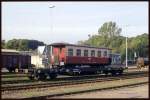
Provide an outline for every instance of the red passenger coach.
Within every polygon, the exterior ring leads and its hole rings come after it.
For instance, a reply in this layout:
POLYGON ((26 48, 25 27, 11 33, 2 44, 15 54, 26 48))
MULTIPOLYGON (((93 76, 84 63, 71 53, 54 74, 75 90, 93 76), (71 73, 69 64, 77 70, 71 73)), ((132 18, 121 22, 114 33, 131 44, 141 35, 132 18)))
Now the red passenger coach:
POLYGON ((66 64, 70 64, 79 65, 77 64, 82 65, 80 64, 85 65, 106 65, 110 64, 110 58, 109 54, 111 53, 111 49, 107 48, 101 48, 86 46, 70 44, 62 43, 55 43, 50 45, 53 47, 53 62, 54 60, 53 64, 60 65, 60 66, 66 64))
POLYGON ((82 71, 88 68, 88 70, 93 70, 91 69, 95 68, 94 71, 99 69, 107 65, 110 65, 111 63, 110 52, 111 54, 111 49, 107 48, 101 48, 88 46, 78 45, 63 43, 54 43, 50 45, 52 47, 51 59, 51 64, 60 68, 61 69, 65 70, 67 69, 72 70, 78 68, 82 69, 82 71))

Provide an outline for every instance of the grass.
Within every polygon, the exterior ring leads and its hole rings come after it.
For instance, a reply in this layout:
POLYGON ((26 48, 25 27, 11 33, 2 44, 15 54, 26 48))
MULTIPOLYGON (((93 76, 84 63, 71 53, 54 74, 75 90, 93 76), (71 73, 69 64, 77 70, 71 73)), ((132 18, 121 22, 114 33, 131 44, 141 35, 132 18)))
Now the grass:
POLYGON ((6 84, 10 83, 10 84, 22 82, 29 81, 29 78, 28 80, 27 74, 17 73, 10 73, 6 72, 8 73, 2 73, 1 78, 1 80, 2 84, 6 84))
POLYGON ((13 78, 2 78, 2 81, 14 81, 19 80, 17 81, 22 80, 29 80, 28 77, 15 77, 13 78))
POLYGON ((2 73, 2 77, 14 77, 23 76, 27 76, 27 74, 21 73, 2 73))

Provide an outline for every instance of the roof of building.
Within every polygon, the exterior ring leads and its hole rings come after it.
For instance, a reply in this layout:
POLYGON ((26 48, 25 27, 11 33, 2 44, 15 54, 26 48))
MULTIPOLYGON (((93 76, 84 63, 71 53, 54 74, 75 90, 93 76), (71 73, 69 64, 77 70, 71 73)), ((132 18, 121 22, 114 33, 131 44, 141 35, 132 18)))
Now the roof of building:
POLYGON ((14 49, 1 49, 1 52, 4 53, 11 53, 16 54, 27 55, 31 55, 33 53, 30 51, 18 51, 14 49))
POLYGON ((19 53, 19 51, 12 49, 1 49, 2 52, 6 52, 15 53, 19 53))

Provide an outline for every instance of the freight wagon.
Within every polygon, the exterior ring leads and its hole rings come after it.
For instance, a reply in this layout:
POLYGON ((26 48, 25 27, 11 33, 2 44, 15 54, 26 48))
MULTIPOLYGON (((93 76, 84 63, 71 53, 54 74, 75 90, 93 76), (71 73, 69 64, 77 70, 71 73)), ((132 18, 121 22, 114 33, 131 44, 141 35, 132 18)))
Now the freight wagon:
POLYGON ((6 49, 2 49, 2 68, 7 68, 5 69, 9 70, 9 72, 15 71, 16 67, 18 69, 28 69, 31 65, 31 56, 27 54, 24 53, 26 52, 15 51, 17 50, 6 49))
POLYGON ((42 46, 38 48, 36 57, 31 57, 31 61, 36 67, 30 71, 29 77, 32 79, 34 78, 39 79, 44 79, 48 76, 52 78, 54 78, 58 75, 56 74, 63 74, 76 75, 94 73, 102 73, 106 74, 110 73, 115 74, 122 74, 124 68, 120 66, 114 67, 116 66, 111 66, 111 59, 112 61, 111 54, 111 49, 109 48, 100 48, 96 47, 79 45, 64 43, 54 43, 47 46, 42 46), (34 60, 39 59, 37 62, 34 60))

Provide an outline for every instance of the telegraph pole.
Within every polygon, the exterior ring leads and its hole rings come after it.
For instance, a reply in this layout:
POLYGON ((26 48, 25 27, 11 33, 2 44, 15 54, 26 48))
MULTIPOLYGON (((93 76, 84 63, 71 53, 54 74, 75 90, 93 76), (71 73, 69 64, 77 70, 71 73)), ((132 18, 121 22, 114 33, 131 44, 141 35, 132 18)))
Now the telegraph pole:
MULTIPOLYGON (((49 7, 51 11, 50 10, 51 14, 51 34, 53 34, 53 8, 55 8, 55 5, 50 5, 49 7)), ((50 47, 50 54, 52 58, 48 59, 51 60, 49 59, 54 59, 54 56, 52 54, 53 50, 52 52, 52 47, 50 47)), ((48 67, 52 68, 54 67, 50 64, 50 66, 48 67)))
POLYGON ((128 48, 127 45, 127 35, 126 37, 126 69, 128 66, 128 62, 127 64, 128 59, 127 58, 128 58, 128 54, 127 49, 128 48))
MULTIPOLYGON (((127 40, 128 42, 127 38, 128 39, 127 35, 127 31, 125 31, 126 37, 126 69, 128 66, 128 47, 127 40)), ((129 26, 130 25, 126 25, 125 28, 129 26)))

